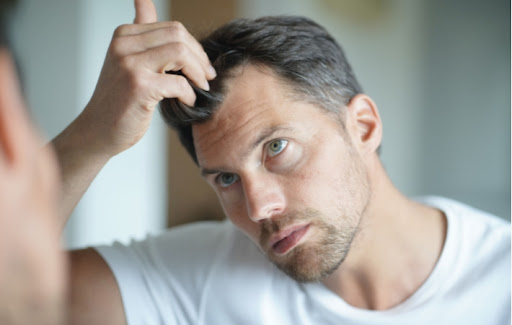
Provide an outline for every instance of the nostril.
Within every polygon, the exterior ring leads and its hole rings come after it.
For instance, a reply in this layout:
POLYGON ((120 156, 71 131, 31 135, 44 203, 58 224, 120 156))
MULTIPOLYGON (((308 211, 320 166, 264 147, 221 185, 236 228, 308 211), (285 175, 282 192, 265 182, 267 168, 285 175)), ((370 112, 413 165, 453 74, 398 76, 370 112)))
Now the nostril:
POLYGON ((270 215, 268 217, 270 218, 283 213, 283 208, 280 204, 279 206, 276 206, 271 209, 268 214, 270 215))
POLYGON ((274 217, 283 213, 284 208, 284 204, 280 202, 274 201, 272 202, 267 202, 259 207, 254 208, 249 210, 249 215, 252 220, 257 223, 260 223, 266 220, 274 217))

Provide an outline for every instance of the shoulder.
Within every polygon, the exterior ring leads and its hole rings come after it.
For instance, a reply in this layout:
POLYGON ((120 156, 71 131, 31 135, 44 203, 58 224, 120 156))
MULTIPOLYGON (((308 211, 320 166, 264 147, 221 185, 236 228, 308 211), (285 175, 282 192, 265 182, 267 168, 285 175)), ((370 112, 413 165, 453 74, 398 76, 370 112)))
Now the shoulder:
POLYGON ((233 247, 243 248, 250 245, 243 235, 242 237, 230 222, 204 222, 181 226, 170 229, 157 235, 152 235, 140 241, 133 241, 128 244, 115 243, 109 246, 101 246, 95 248, 106 262, 112 271, 119 287, 128 320, 136 323, 140 320, 151 319, 155 317, 181 319, 186 323, 194 323, 194 318, 197 313, 204 290, 209 279, 219 266, 231 263, 233 247))
POLYGON ((102 255, 109 264, 118 264, 123 265, 127 263, 133 264, 143 270, 154 272, 163 273, 167 276, 199 276, 194 270, 201 270, 201 272, 207 272, 219 255, 234 245, 237 237, 233 226, 228 221, 223 222, 201 222, 175 227, 156 235, 151 235, 142 240, 132 241, 128 244, 114 243, 113 245, 96 247, 97 251, 102 255))
POLYGON ((504 258, 510 260, 510 250, 511 228, 509 222, 496 216, 462 203, 450 199, 439 197, 428 197, 423 199, 423 202, 439 209, 444 212, 448 222, 448 230, 447 241, 453 241, 458 249, 458 254, 469 254, 473 261, 479 257, 483 258, 487 257, 504 258))
POLYGON ((453 301, 458 306, 464 306, 466 312, 475 323, 497 324, 510 319, 510 302, 511 230, 510 223, 498 217, 465 204, 444 198, 436 197, 430 197, 421 201, 443 211, 448 221, 448 226, 445 244, 437 269, 440 281, 437 293, 447 298, 446 302, 453 301), (476 310, 481 311, 476 313, 471 312, 476 310))
POLYGON ((470 237, 474 241, 491 241, 495 243, 504 243, 510 240, 510 223, 503 219, 490 213, 478 209, 466 204, 450 199, 442 197, 429 196, 420 198, 417 200, 443 211, 448 221, 448 227, 458 231, 457 235, 464 235, 464 238, 470 237))
POLYGON ((492 290, 496 295, 499 291, 510 297, 511 230, 509 222, 491 214, 453 200, 439 197, 421 198, 422 202, 437 208, 444 212, 448 222, 448 229, 442 256, 448 267, 444 269, 447 271, 446 277, 450 279, 449 283, 455 286, 460 285, 470 288, 479 287, 486 290, 492 290), (506 287, 509 290, 501 290, 506 287))

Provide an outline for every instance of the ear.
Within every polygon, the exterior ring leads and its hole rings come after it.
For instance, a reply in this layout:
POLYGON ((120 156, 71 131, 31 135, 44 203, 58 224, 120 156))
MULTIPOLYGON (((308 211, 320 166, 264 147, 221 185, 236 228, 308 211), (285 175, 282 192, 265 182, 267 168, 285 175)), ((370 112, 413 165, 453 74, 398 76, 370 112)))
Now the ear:
POLYGON ((370 97, 364 94, 358 94, 351 99, 346 109, 347 113, 346 120, 347 130, 350 134, 354 145, 358 148, 362 155, 376 152, 381 143, 382 137, 382 125, 378 110, 376 105, 370 97))

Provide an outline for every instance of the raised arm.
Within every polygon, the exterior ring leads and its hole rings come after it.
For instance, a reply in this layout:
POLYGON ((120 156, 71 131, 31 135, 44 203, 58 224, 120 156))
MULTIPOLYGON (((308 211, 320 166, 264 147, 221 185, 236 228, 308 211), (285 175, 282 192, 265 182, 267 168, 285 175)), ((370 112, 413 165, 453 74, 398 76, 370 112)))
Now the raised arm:
MULTIPOLYGON (((53 143, 60 165, 63 191, 62 208, 62 225, 64 223, 97 174, 110 158, 132 146, 142 138, 148 128, 157 104, 164 98, 178 98, 189 106, 195 103, 195 94, 185 77, 164 72, 181 70, 186 77, 201 88, 208 89, 208 81, 216 76, 205 53, 199 43, 191 36, 181 24, 176 22, 158 22, 154 6, 151 0, 135 0, 136 13, 135 24, 119 26, 113 36, 97 86, 90 101, 84 110, 70 126, 54 139, 53 143)), ((126 324, 120 291, 110 268, 93 248, 70 252, 70 277, 71 297, 70 316, 72 324, 126 324)))
POLYGON ((178 98, 186 104, 193 105, 196 96, 184 76, 165 74, 165 70, 180 71, 200 88, 208 89, 208 81, 216 76, 201 46, 179 22, 158 22, 154 6, 151 0, 135 0, 136 12, 135 24, 119 26, 113 36, 97 86, 90 101, 81 114, 59 135, 52 142, 58 157, 61 170, 63 200, 61 207, 63 225, 94 178, 110 158, 132 146, 140 140, 147 130, 157 105, 164 98, 178 98))

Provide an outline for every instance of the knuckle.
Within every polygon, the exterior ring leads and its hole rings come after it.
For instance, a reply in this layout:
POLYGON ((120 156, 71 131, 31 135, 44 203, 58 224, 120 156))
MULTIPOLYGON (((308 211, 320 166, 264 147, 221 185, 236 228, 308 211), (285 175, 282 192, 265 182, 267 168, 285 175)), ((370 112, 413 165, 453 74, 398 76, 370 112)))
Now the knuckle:
POLYGON ((125 35, 128 31, 130 25, 126 24, 124 24, 117 27, 114 32, 114 37, 117 37, 125 35))
POLYGON ((135 55, 119 55, 117 59, 119 63, 119 65, 122 71, 126 71, 124 72, 130 74, 136 73, 137 67, 137 63, 138 65, 137 59, 135 55))
POLYGON ((119 65, 126 70, 130 70, 134 63, 133 64, 134 59, 133 56, 129 55, 125 56, 119 57, 119 65))
POLYGON ((135 94, 143 92, 146 88, 147 83, 145 78, 140 74, 134 73, 129 73, 128 76, 128 81, 131 89, 135 94))
POLYGON ((177 56, 183 56, 186 54, 187 50, 187 46, 182 42, 176 42, 171 45, 173 50, 177 56))
POLYGON ((172 21, 170 25, 174 30, 178 31, 183 32, 185 31, 185 27, 184 26, 181 22, 177 21, 172 21))
POLYGON ((181 29, 177 28, 173 25, 169 25, 171 26, 166 27, 166 31, 168 34, 170 39, 183 39, 184 35, 183 31, 181 29))
POLYGON ((181 92, 185 93, 189 93, 191 89, 191 88, 186 78, 182 76, 178 76, 176 80, 177 87, 180 91, 181 92))
POLYGON ((118 38, 114 38, 111 42, 110 49, 110 53, 116 57, 119 57, 121 52, 122 46, 122 41, 118 38))

